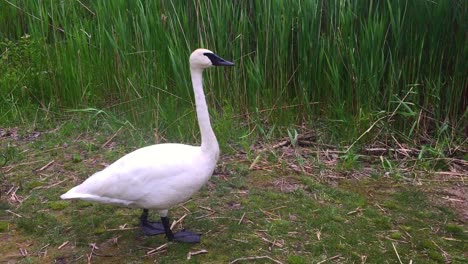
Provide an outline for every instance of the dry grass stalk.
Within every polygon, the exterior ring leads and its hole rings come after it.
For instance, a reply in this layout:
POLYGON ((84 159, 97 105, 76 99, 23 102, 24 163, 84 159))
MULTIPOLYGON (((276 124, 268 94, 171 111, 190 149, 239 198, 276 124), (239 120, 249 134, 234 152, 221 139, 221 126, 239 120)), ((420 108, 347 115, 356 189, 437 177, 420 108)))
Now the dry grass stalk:
POLYGON ((459 199, 452 198, 446 197, 442 197, 442 199, 443 199, 454 202, 466 202, 466 201, 459 199))
POLYGON ((46 248, 50 246, 50 244, 46 244, 46 245, 42 247, 39 249, 37 254, 40 256, 42 255, 42 257, 45 257, 47 255, 47 251, 46 248))
POLYGON ((275 263, 279 264, 283 264, 283 263, 268 256, 254 256, 250 257, 244 257, 236 259, 230 262, 229 264, 233 264, 244 260, 253 260, 264 259, 268 259, 274 262, 275 263))
POLYGON ((450 263, 451 262, 451 258, 450 254, 449 254, 444 250, 433 240, 431 240, 436 247, 442 252, 442 254, 446 260, 446 263, 450 263))
POLYGON ((190 260, 192 256, 195 256, 200 254, 204 254, 208 253, 208 251, 204 249, 201 249, 201 250, 193 252, 189 251, 187 255, 187 260, 190 260))
POLYGON ((232 238, 234 239, 231 239, 237 242, 244 243, 248 243, 248 241, 239 239, 232 238))
POLYGON ((187 214, 184 214, 183 216, 176 221, 173 222, 171 226, 171 230, 172 229, 178 224, 182 223, 182 222, 187 216, 187 214))
POLYGON ((4 173, 8 173, 9 172, 14 168, 20 166, 24 166, 33 164, 43 162, 46 160, 36 160, 38 161, 34 161, 28 162, 20 163, 13 165, 3 167, 5 168, 5 169, 4 173))
POLYGON ((127 227, 125 226, 126 224, 123 226, 118 227, 120 228, 108 229, 104 230, 107 232, 108 231, 121 231, 132 230, 141 228, 139 227, 127 227))
POLYGON ((6 210, 4 211, 12 214, 20 218, 22 217, 22 216, 16 213, 11 211, 12 210, 6 210))
POLYGON ((146 253, 146 256, 150 256, 162 251, 162 249, 163 251, 166 247, 167 249, 168 243, 166 243, 156 248, 151 250, 146 253))
POLYGON ((195 219, 200 219, 208 217, 216 213, 217 212, 213 211, 209 213, 201 216, 195 217, 195 219))
POLYGON ((276 246, 277 247, 282 248, 284 243, 284 242, 282 241, 280 242, 283 242, 283 243, 281 243, 275 239, 275 240, 272 241, 262 236, 260 236, 262 240, 268 243, 272 246, 276 246))
POLYGON ((391 114, 383 116, 379 118, 363 133, 346 149, 346 153, 348 153, 351 148, 363 137, 372 130, 375 125, 382 120, 386 118, 389 120, 393 117, 402 104, 404 103, 406 99, 411 93, 414 87, 413 85, 399 103, 391 114))
POLYGON ((10 193, 15 194, 13 193, 17 193, 16 192, 19 188, 19 186, 15 188, 15 186, 13 185, 6 194, 6 195, 10 195, 10 193))
POLYGON ((180 205, 181 209, 182 208, 189 213, 191 213, 191 211, 183 205, 180 205))
POLYGON ((260 159, 261 157, 261 155, 257 155, 256 157, 249 167, 249 170, 251 170, 255 168, 256 166, 256 165, 260 159))
POLYGON ((240 225, 242 222, 246 214, 245 212, 244 212, 241 218, 238 223, 240 225))
POLYGON ((215 212, 215 210, 211 209, 212 208, 201 206, 197 206, 200 208, 208 211, 215 212))
POLYGON ((442 237, 442 239, 450 241, 462 242, 463 241, 458 239, 447 237, 442 237))
POLYGON ((359 207, 354 210, 347 213, 347 215, 350 215, 362 212, 364 210, 359 207))
POLYGON ((59 249, 59 250, 63 248, 64 247, 69 244, 69 241, 66 241, 62 243, 57 249, 59 249))
POLYGON ((95 248, 96 249, 100 249, 96 246, 96 243, 92 243, 88 245, 91 247, 91 250, 89 254, 85 254, 87 255, 87 263, 90 264, 91 264, 91 260, 94 253, 95 248))
POLYGON ((268 218, 266 219, 273 220, 281 220, 281 217, 273 213, 266 211, 262 209, 260 209, 261 212, 268 216, 268 218))
POLYGON ((40 186, 33 188, 34 190, 39 189, 49 189, 58 185, 59 185, 64 182, 68 180, 69 179, 65 179, 63 180, 47 186, 40 186))
POLYGON ((108 144, 119 134, 123 127, 120 127, 106 142, 101 145, 101 148, 103 148, 108 144))
POLYGON ((27 249, 19 248, 19 249, 21 256, 26 257, 28 254, 27 249))
POLYGON ((51 161, 36 171, 39 171, 37 172, 43 171, 52 165, 55 161, 56 160, 53 160, 51 161))
POLYGON ((392 245, 394 250, 396 254, 400 264, 404 264, 403 263, 396 248, 394 243, 392 241, 392 245))
POLYGON ((337 258, 341 257, 341 255, 336 255, 332 257, 331 257, 319 262, 317 262, 317 264, 321 264, 331 260, 333 260, 337 258))

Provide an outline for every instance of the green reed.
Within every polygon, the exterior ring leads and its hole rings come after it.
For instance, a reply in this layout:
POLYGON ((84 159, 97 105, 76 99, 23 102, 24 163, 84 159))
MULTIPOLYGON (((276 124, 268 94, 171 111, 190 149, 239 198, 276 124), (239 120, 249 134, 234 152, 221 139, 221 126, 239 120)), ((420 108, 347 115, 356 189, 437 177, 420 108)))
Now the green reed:
MULTIPOLYGON (((384 113, 396 113, 386 121, 389 128, 398 130, 410 137, 423 119, 427 127, 436 128, 446 123, 463 128, 466 124, 467 46, 466 40, 468 5, 465 1, 411 1, 407 0, 363 1, 340 0, 276 1, 163 1, 87 0, 40 1, 0 0, 0 38, 12 40, 13 46, 27 33, 41 55, 33 58, 26 53, 22 55, 28 65, 15 65, 5 57, 12 52, 2 45, 2 70, 9 72, 8 78, 0 76, 2 110, 20 106, 25 102, 13 98, 26 97, 27 105, 37 105, 58 110, 94 107, 108 111, 134 124, 158 129, 173 137, 187 137, 187 131, 196 131, 188 63, 189 52, 198 47, 205 47, 236 63, 236 68, 215 70, 205 75, 205 92, 215 118, 232 118, 233 123, 248 124, 287 125, 313 122, 318 119, 327 120, 340 128, 331 132, 340 138, 355 138, 384 113), (13 87, 24 87, 21 94, 13 87), (237 119, 239 115, 248 119, 237 119), (26 72, 25 77, 18 72, 26 72)), ((15 112, 9 111, 0 118, 15 119, 15 112)))

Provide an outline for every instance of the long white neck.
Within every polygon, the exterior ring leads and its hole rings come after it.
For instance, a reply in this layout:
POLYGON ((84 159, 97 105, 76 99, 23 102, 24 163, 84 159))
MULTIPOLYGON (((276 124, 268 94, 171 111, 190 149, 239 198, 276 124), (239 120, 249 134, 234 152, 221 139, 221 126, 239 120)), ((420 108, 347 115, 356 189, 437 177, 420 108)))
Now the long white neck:
POLYGON ((202 74, 203 69, 193 68, 191 66, 191 75, 195 98, 196 109, 199 126, 201 134, 201 147, 202 151, 206 153, 213 154, 217 159, 219 152, 219 148, 217 140, 213 130, 211 126, 209 114, 203 89, 202 74))

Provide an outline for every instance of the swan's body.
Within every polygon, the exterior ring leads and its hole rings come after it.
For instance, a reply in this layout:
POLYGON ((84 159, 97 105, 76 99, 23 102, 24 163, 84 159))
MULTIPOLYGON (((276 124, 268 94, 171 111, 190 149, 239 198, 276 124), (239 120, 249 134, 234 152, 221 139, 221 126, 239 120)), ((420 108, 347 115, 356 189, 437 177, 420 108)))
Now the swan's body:
POLYGON ((134 151, 121 158, 103 170, 94 174, 82 183, 61 196, 62 199, 78 199, 121 206, 136 207, 144 209, 141 219, 142 228, 144 233, 150 235, 165 233, 169 240, 173 239, 184 242, 199 242, 199 235, 186 231, 182 231, 173 235, 169 227, 167 216, 168 209, 173 206, 186 201, 202 187, 210 178, 216 165, 219 154, 219 149, 217 140, 211 126, 202 84, 202 70, 212 66, 230 66, 235 65, 219 57, 209 50, 197 49, 190 55, 190 68, 195 97, 196 110, 202 138, 201 146, 194 146, 168 143, 149 146, 134 151), (153 209, 158 211, 161 217, 162 223, 152 223, 147 220, 148 209, 153 209))
POLYGON ((63 199, 79 199, 123 206, 154 209, 160 211, 165 210, 176 204, 186 201, 195 193, 209 180, 217 161, 217 156, 204 155, 200 147, 178 144, 158 144, 139 149, 126 155, 115 162, 102 171, 96 173, 80 185, 76 186, 61 197, 63 199))

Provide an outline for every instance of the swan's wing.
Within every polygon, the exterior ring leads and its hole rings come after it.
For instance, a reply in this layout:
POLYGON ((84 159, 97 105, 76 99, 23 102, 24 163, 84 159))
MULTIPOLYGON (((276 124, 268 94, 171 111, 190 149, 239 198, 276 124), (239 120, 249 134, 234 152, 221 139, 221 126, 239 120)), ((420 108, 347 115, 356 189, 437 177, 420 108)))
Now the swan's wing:
POLYGON ((105 169, 94 174, 81 184, 73 188, 69 191, 61 196, 62 199, 80 199, 113 204, 142 206, 141 203, 148 203, 149 198, 154 199, 160 197, 170 196, 177 192, 178 186, 184 183, 184 180, 189 178, 191 173, 196 173, 198 160, 197 159, 200 155, 200 148, 181 144, 161 144, 139 149, 126 155, 105 169))

